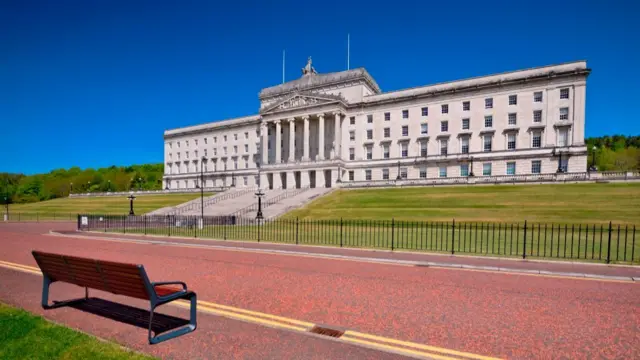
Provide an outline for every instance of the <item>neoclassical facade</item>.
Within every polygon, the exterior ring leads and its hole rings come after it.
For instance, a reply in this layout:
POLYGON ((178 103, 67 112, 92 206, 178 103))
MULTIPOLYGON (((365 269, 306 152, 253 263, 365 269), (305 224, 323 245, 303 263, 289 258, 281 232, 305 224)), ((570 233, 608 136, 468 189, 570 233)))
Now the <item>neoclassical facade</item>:
POLYGON ((324 74, 315 72, 310 59, 298 79, 261 90, 259 96, 261 105, 257 115, 168 130, 164 132, 165 189, 199 188, 202 170, 205 188, 223 186, 277 188, 328 187, 363 184, 384 180, 402 181, 432 179, 584 172, 587 167, 587 151, 584 141, 586 80, 591 71, 583 61, 548 66, 388 92, 383 92, 369 73, 362 68, 324 74))

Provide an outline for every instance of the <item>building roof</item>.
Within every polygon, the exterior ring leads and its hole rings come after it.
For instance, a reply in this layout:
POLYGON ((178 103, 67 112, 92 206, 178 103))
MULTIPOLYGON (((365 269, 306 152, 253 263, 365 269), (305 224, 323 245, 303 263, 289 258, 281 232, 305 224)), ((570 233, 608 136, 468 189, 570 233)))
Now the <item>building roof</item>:
POLYGON ((260 91, 259 98, 262 99, 294 91, 310 90, 314 88, 329 85, 335 83, 339 83, 351 80, 362 79, 368 84, 375 93, 380 93, 381 91, 378 85, 368 72, 363 68, 358 68, 344 71, 321 74, 311 74, 279 85, 266 88, 260 91))
POLYGON ((225 127, 230 127, 244 125, 253 121, 258 121, 260 117, 259 115, 252 115, 243 117, 221 120, 216 121, 198 125, 184 127, 166 130, 165 129, 164 136, 167 137, 171 137, 177 135, 185 135, 185 134, 207 130, 217 129, 225 127))

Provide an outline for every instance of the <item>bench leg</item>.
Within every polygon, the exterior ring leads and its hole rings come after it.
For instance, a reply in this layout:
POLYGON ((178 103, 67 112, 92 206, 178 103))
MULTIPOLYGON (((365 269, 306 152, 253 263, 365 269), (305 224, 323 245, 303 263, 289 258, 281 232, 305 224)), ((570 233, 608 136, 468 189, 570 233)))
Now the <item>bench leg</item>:
POLYGON ((85 298, 74 299, 65 301, 54 301, 53 304, 49 304, 48 299, 49 295, 50 285, 54 282, 45 274, 43 274, 43 289, 42 294, 41 305, 43 309, 52 309, 61 307, 66 306, 73 303, 86 300, 88 297, 88 290, 89 289, 85 288, 85 298))
POLYGON ((163 334, 157 336, 153 336, 152 327, 153 318, 154 310, 158 306, 152 303, 150 308, 149 329, 148 337, 149 341, 149 344, 155 344, 195 331, 197 327, 197 297, 195 293, 191 293, 184 298, 190 300, 190 320, 189 324, 179 328, 163 334))

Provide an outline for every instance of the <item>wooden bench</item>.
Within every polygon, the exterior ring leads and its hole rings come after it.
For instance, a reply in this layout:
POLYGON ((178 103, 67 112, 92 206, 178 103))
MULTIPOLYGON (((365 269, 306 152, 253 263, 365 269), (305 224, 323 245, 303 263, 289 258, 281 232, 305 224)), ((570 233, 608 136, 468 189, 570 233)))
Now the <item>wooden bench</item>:
POLYGON ((150 301, 150 310, 148 339, 150 344, 156 344, 191 332, 196 329, 196 308, 197 300, 196 295, 193 291, 189 291, 186 284, 180 281, 162 282, 150 282, 144 267, 140 265, 114 262, 49 253, 37 251, 31 251, 43 274, 42 308, 47 309, 52 309, 88 299, 88 288, 150 301), (187 325, 160 335, 152 333, 152 326, 154 311, 157 307, 179 299, 186 299, 191 301, 190 314, 190 321, 187 325), (85 288, 85 297, 83 298, 59 302, 55 301, 50 305, 48 301, 50 284, 57 281, 64 282, 80 286, 85 288))

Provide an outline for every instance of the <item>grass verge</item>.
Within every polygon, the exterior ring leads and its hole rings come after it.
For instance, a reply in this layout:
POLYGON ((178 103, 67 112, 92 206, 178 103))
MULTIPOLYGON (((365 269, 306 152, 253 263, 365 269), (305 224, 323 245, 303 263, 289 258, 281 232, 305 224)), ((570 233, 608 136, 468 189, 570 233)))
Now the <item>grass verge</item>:
POLYGON ((125 349, 116 344, 99 340, 88 335, 47 321, 43 318, 22 310, 0 303, 0 359, 14 360, 19 359, 39 360, 60 359, 70 360, 77 359, 149 360, 154 358, 125 349))

